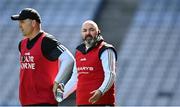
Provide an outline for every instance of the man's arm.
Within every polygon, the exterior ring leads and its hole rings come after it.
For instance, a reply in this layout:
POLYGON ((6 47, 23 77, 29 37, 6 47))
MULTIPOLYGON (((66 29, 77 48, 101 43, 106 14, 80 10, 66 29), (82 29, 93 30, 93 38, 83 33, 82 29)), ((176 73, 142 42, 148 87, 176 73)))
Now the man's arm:
POLYGON ((77 72, 76 63, 74 63, 73 72, 73 73, 70 79, 67 83, 64 88, 63 99, 65 99, 75 91, 77 87, 77 79, 78 81, 77 76, 78 76, 77 72))
POLYGON ((111 50, 113 49, 108 49, 104 51, 101 56, 102 64, 104 72, 105 75, 104 80, 102 84, 99 88, 99 89, 102 93, 103 94, 109 90, 115 81, 116 74, 115 72, 116 60, 114 51, 111 50))
POLYGON ((46 35, 47 36, 43 38, 42 45, 42 52, 45 58, 46 58, 51 61, 61 60, 60 61, 59 70, 54 81, 53 89, 52 90, 54 94, 55 97, 56 95, 57 88, 60 88, 63 92, 63 88, 62 84, 58 84, 60 83, 64 83, 65 84, 67 82, 71 75, 73 66, 74 64, 74 58, 73 56, 68 49, 63 46, 56 38, 55 40, 55 37, 47 33, 46 35))
POLYGON ((104 80, 102 84, 98 89, 91 92, 90 94, 93 94, 91 98, 90 97, 89 102, 93 103, 92 104, 98 101, 102 95, 110 89, 115 81, 115 76, 116 76, 115 72, 115 68, 116 60, 114 51, 111 49, 107 49, 103 51, 100 58, 102 63, 104 74, 104 80))
POLYGON ((55 82, 60 83, 62 83, 66 84, 71 75, 73 68, 75 59, 74 58, 72 54, 66 49, 59 57, 60 63, 60 68, 58 73, 55 79, 55 82))
MULTIPOLYGON (((72 73, 72 71, 74 63, 74 58, 72 54, 66 49, 65 50, 59 57, 60 63, 59 67, 60 65, 60 68, 56 77, 54 81, 54 83, 53 90, 55 96, 56 92, 56 91, 59 86, 59 82, 60 83, 66 84, 72 73)), ((61 90, 63 91, 63 87, 60 85, 61 90)))

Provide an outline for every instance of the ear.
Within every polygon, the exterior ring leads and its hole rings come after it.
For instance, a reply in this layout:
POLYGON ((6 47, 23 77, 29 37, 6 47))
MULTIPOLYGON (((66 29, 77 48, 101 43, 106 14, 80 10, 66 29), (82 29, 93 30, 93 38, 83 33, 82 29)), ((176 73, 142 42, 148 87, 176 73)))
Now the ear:
POLYGON ((37 20, 32 20, 32 26, 35 27, 37 22, 35 21, 37 20))
POLYGON ((101 30, 98 30, 98 35, 101 34, 101 30))

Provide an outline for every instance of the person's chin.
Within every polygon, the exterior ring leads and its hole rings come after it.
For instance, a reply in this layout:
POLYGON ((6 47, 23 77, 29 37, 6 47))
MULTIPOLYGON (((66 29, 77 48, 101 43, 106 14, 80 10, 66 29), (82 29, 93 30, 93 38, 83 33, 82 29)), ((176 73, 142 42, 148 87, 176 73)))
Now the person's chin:
POLYGON ((93 46, 94 42, 90 41, 92 42, 86 42, 86 46, 91 47, 93 46))

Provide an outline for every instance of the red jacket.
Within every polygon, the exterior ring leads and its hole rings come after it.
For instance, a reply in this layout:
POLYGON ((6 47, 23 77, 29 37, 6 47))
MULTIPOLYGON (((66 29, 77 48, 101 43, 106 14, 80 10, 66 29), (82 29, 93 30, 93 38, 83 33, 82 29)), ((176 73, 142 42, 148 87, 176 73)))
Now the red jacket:
POLYGON ((22 105, 40 104, 43 103, 53 104, 57 104, 52 91, 53 85, 54 80, 59 68, 58 69, 59 65, 60 62, 58 60, 54 61, 50 61, 45 58, 42 53, 41 48, 42 39, 44 38, 44 32, 38 39, 32 48, 28 50, 26 46, 27 46, 28 39, 26 39, 22 40, 21 44, 20 65, 21 63, 20 74, 19 94, 19 98, 22 105))
MULTIPOLYGON (((76 51, 76 55, 75 55, 77 67, 78 75, 78 81, 76 93, 76 101, 77 105, 90 105, 92 104, 88 102, 89 98, 93 95, 89 93, 92 91, 98 89, 101 85, 104 79, 104 73, 101 61, 99 57, 99 52, 102 47, 103 47, 104 43, 103 41, 102 43, 97 46, 94 49, 90 50, 87 54, 83 53, 79 50, 76 51)), ((98 102, 95 103, 95 105, 114 105, 115 100, 114 95, 114 84, 101 98, 98 102)))

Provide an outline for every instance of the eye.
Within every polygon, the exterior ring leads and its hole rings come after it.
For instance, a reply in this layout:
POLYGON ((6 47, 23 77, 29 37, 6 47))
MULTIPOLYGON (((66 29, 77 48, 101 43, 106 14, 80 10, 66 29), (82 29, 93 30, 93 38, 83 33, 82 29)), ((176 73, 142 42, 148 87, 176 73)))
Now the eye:
POLYGON ((90 31, 95 31, 95 29, 91 28, 90 27, 90 31))
POLYGON ((83 28, 82 32, 86 32, 88 30, 84 29, 83 28))

